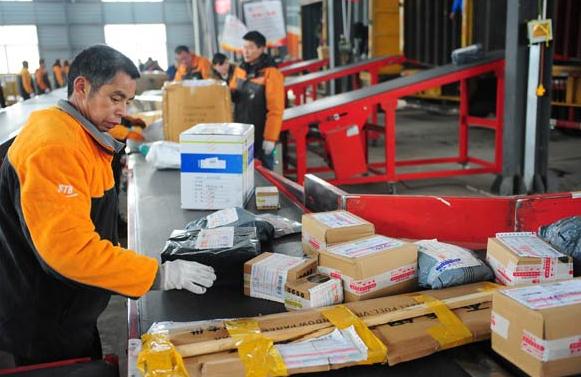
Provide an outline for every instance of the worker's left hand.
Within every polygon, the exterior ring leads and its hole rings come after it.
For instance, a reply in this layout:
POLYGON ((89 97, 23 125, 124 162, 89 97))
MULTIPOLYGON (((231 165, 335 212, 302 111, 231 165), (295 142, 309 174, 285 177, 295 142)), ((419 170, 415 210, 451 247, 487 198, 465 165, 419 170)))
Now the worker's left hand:
POLYGON ((262 144, 262 148, 265 155, 269 155, 272 154, 273 151, 276 143, 274 141, 264 140, 262 144))

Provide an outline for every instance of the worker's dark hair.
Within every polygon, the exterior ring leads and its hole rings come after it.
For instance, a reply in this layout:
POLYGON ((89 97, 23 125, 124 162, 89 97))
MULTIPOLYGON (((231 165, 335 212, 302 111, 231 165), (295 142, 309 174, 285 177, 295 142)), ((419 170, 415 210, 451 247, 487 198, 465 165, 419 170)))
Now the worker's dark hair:
POLYGON ((180 45, 176 47, 174 51, 175 54, 179 54, 183 52, 189 53, 190 52, 188 47, 184 45, 180 45))
POLYGON ((23 67, 28 67, 28 61, 23 61, 22 63, 23 67))
POLYGON ((45 62, 45 60, 43 59, 39 59, 39 65, 42 64, 46 63, 45 62))
POLYGON ((243 36, 243 40, 250 41, 255 43, 257 47, 265 47, 266 45, 266 40, 265 36, 261 33, 257 31, 250 31, 243 36))
POLYGON ((63 64, 64 66, 68 66, 69 65, 69 61, 68 60, 64 60, 63 64))
POLYGON ((212 64, 215 65, 222 65, 227 60, 227 56, 221 53, 215 53, 212 59, 212 64))
POLYGON ((132 79, 136 79, 140 77, 139 71, 133 62, 127 57, 118 51, 108 46, 99 44, 90 47, 80 52, 73 60, 70 66, 69 74, 67 79, 68 89, 68 98, 73 94, 74 86, 74 81, 77 77, 82 76, 86 78, 91 84, 93 92, 112 80, 118 72, 123 72, 129 75, 132 79))
POLYGON ((52 65, 60 65, 61 63, 60 64, 60 59, 56 59, 54 64, 52 65))

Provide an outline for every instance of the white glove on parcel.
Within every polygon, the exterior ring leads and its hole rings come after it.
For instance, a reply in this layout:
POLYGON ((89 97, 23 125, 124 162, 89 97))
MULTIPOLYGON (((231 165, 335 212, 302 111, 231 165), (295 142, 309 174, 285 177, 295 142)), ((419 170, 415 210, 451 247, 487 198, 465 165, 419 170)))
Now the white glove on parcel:
POLYGON ((264 152, 265 155, 269 155, 273 152, 276 143, 274 141, 264 140, 262 144, 262 148, 264 152))
POLYGON ((160 267, 160 278, 162 290, 181 289, 186 289, 191 292, 197 294, 204 294, 207 288, 211 287, 216 279, 216 276, 213 268, 193 261, 176 260, 163 263, 160 267))

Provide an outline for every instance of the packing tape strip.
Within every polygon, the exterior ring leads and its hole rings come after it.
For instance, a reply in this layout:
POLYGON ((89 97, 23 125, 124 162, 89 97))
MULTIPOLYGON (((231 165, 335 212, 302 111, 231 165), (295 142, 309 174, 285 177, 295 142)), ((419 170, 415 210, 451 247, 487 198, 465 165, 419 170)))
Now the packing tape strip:
POLYGON ((346 307, 342 305, 338 305, 327 309, 321 310, 321 314, 331 322, 335 326, 340 329, 344 329, 353 326, 360 337, 368 348, 368 359, 358 363, 365 366, 366 365, 385 362, 387 359, 387 348, 384 343, 379 340, 360 318, 359 318, 346 307))
POLYGON ((288 376, 286 365, 282 357, 278 351, 273 345, 273 341, 262 334, 256 320, 233 320, 231 321, 225 321, 226 328, 233 339, 235 339, 240 359, 245 367, 246 377, 288 376))
POLYGON ((469 329, 464 324, 446 305, 439 300, 427 295, 421 294, 413 297, 417 302, 422 303, 431 309, 439 320, 440 324, 432 327, 428 329, 428 333, 445 349, 451 348, 469 343, 473 340, 473 335, 469 329))
POLYGON ((144 334, 142 337, 142 349, 138 355, 137 366, 145 377, 189 377, 184 365, 183 359, 175 347, 170 341, 167 333, 155 333, 153 334, 144 334))

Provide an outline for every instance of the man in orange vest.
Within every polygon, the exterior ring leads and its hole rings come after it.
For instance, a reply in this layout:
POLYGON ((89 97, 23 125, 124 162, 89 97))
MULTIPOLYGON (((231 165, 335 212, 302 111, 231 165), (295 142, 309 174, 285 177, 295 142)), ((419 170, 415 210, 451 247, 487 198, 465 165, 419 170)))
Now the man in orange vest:
POLYGON ((196 54, 190 52, 188 47, 182 45, 175 48, 175 58, 178 66, 174 80, 176 81, 180 81, 188 79, 209 79, 211 72, 211 65, 209 60, 205 57, 194 55, 196 54))
POLYGON ((52 69, 54 77, 54 80, 56 88, 60 88, 65 86, 65 80, 63 75, 63 71, 61 66, 60 59, 56 59, 55 63, 53 65, 52 69))
POLYGON ((38 90, 38 94, 42 94, 50 92, 51 87, 46 70, 45 65, 44 59, 39 59, 39 68, 35 72, 35 80, 38 90))
POLYGON ((21 95, 24 101, 30 98, 30 96, 34 94, 34 90, 32 80, 31 74, 28 70, 28 62, 23 60, 22 65, 23 67, 20 73, 20 77, 22 84, 22 90, 21 95))
POLYGON ((260 159, 265 167, 272 170, 274 166, 274 159, 273 152, 281 130, 285 102, 284 79, 271 56, 266 53, 266 38, 259 31, 251 31, 244 35, 243 54, 244 61, 240 66, 240 70, 235 71, 230 86, 233 91, 233 98, 235 102, 235 122, 253 124, 255 128, 255 139, 254 150, 255 158, 260 159))

